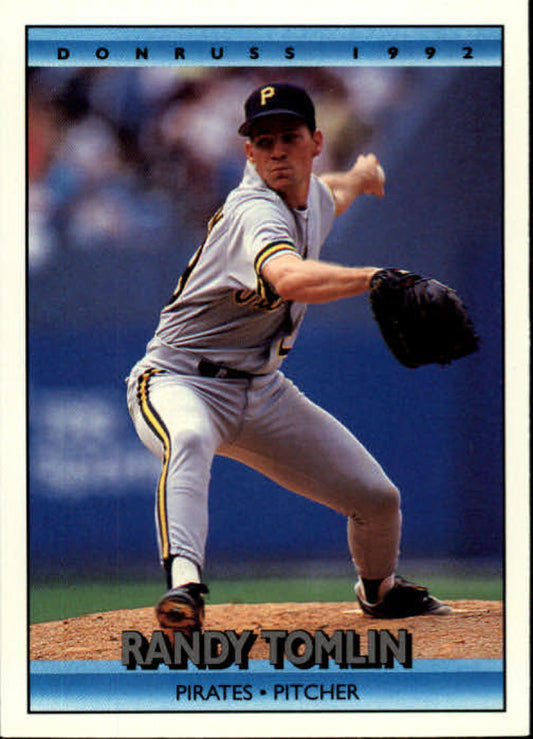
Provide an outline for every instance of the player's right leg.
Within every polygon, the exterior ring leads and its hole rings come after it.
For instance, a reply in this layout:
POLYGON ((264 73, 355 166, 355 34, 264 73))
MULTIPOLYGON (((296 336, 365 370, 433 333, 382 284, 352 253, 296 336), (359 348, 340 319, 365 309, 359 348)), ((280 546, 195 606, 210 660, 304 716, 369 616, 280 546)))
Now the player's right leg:
POLYGON ((142 442, 160 461, 162 466, 156 493, 155 513, 160 559, 166 570, 168 591, 157 604, 156 612, 160 625, 169 632, 177 630, 187 633, 202 626, 204 607, 203 596, 208 589, 200 582, 204 561, 208 522, 208 491, 213 457, 224 431, 221 415, 205 398, 199 390, 196 378, 151 370, 147 370, 130 381, 128 403, 134 426, 142 442))
POLYGON ((211 420, 209 408, 191 384, 181 376, 147 370, 136 381, 136 399, 129 406, 135 428, 142 442, 160 460, 162 467, 157 487, 155 508, 160 558, 163 563, 172 556, 184 556, 201 569, 203 565, 207 528, 207 503, 210 472, 214 453, 219 441, 215 425, 211 420))

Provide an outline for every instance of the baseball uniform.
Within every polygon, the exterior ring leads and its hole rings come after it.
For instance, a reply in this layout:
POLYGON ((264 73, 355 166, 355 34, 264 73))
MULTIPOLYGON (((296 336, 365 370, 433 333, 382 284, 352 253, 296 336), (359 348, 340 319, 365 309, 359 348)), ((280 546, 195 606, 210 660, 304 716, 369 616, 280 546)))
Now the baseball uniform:
POLYGON ((290 490, 327 506, 347 516, 349 548, 360 577, 379 580, 394 572, 398 556, 401 522, 399 493, 382 469, 346 427, 302 394, 279 368, 294 342, 307 306, 278 298, 261 274, 268 261, 290 253, 299 259, 317 259, 335 218, 335 204, 329 188, 316 176, 311 177, 307 209, 290 208, 278 194, 266 186, 249 161, 242 180, 209 223, 207 236, 180 278, 172 298, 162 310, 158 327, 143 357, 131 371, 128 383, 128 407, 140 439, 163 463, 156 496, 156 518, 161 561, 180 555, 203 569, 208 523, 208 493, 213 456, 227 456, 255 469, 290 490))

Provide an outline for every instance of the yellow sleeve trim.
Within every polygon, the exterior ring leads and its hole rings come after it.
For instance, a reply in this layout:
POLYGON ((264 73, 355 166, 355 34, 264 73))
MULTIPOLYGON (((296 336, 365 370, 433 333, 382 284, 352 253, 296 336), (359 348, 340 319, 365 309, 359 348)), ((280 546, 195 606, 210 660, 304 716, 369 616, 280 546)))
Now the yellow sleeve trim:
POLYGON ((254 262, 254 268, 256 273, 260 278, 262 268, 267 260, 275 255, 277 256, 283 253, 289 253, 298 256, 300 256, 294 247, 290 244, 286 242, 278 242, 270 244, 260 251, 254 262))

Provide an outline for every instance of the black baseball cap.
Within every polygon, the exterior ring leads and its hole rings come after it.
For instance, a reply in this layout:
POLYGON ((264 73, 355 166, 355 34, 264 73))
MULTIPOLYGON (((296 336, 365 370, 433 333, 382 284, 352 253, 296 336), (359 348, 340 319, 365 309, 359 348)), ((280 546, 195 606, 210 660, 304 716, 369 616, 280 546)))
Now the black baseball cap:
POLYGON ((306 91, 302 88, 288 83, 273 83, 264 85, 252 92, 245 102, 244 108, 246 120, 238 129, 239 134, 245 136, 249 135, 253 123, 259 119, 266 116, 280 114, 292 115, 300 119, 307 125, 311 132, 315 131, 316 126, 314 105, 306 91))

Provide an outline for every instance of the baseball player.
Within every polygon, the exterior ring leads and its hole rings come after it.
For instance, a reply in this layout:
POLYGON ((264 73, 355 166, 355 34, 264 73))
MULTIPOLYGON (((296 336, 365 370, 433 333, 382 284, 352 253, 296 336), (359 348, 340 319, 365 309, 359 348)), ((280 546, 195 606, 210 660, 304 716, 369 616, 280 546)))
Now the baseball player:
POLYGON ((202 627, 206 586, 202 579, 208 523, 208 491, 213 457, 220 454, 248 465, 288 489, 346 515, 348 544, 358 578, 354 591, 361 607, 370 616, 386 618, 448 613, 451 609, 421 588, 396 575, 401 532, 400 494, 383 469, 346 427, 302 394, 280 369, 296 337, 308 305, 364 294, 377 267, 345 267, 319 261, 320 250, 335 220, 360 194, 384 195, 382 171, 374 154, 360 156, 348 171, 316 177, 312 172, 313 160, 322 151, 323 135, 316 127, 314 105, 305 90, 292 85, 272 83, 255 90, 245 102, 245 120, 238 130, 245 139, 246 164, 243 179, 209 223, 206 237, 181 276, 142 359, 132 369, 128 382, 128 407, 140 440, 160 459, 162 467, 156 494, 156 519, 160 557, 166 573, 168 590, 155 607, 162 629, 187 633, 202 627))

